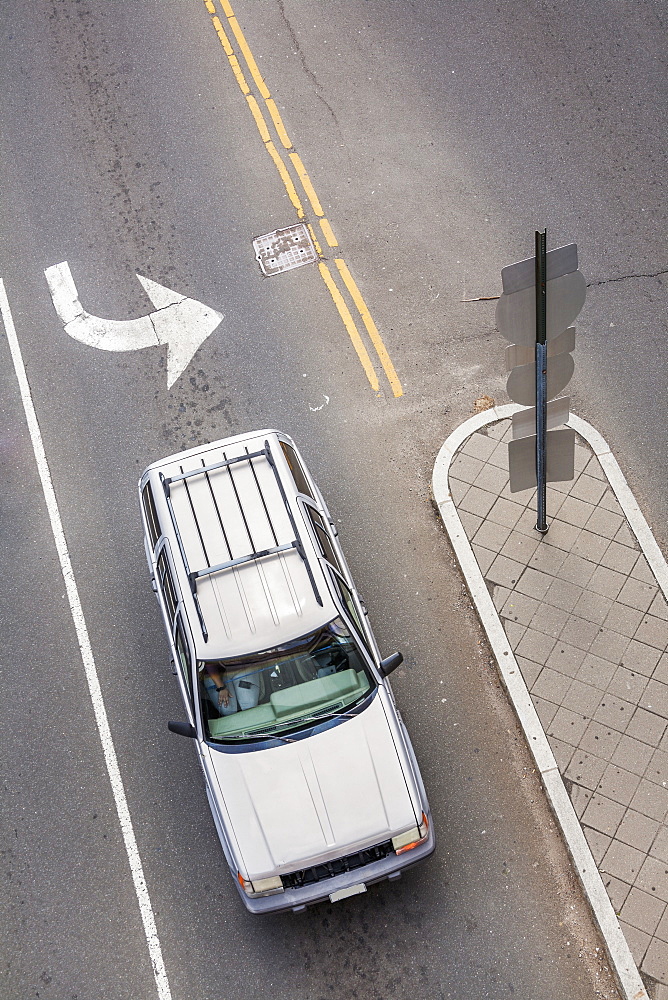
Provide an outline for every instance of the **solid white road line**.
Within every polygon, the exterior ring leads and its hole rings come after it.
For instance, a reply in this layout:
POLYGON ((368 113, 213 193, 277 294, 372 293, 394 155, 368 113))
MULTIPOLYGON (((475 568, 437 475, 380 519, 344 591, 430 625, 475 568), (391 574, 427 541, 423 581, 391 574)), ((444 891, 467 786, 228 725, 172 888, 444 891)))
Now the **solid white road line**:
MULTIPOLYGON (((476 414, 454 430, 439 451, 432 475, 432 492, 497 663, 502 681, 510 698, 541 776, 541 780, 582 886, 602 935, 624 1000, 649 1000, 648 996, 572 804, 565 787, 547 738, 458 513, 449 488, 449 467, 457 451, 474 432, 487 425, 509 418, 524 407, 517 404, 507 404, 476 414)), ((607 444, 591 425, 571 414, 568 423, 586 440, 601 462, 611 485, 644 552, 654 569, 659 571, 657 579, 660 584, 667 578, 666 563, 607 444)))
POLYGON ((68 551, 42 438, 3 280, 0 278, 0 310, 12 357, 57 551, 88 685, 100 738, 137 897, 158 993, 160 1000, 171 1000, 171 992, 164 964, 153 911, 145 879, 99 682, 89 637, 68 551))

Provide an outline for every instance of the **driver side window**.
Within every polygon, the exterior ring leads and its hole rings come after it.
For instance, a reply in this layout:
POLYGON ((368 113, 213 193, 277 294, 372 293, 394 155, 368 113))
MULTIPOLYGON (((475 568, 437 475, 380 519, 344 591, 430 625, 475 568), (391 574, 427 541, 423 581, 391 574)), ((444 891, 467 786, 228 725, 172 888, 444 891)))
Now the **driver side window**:
POLYGON ((359 611, 356 604, 351 590, 341 577, 336 573, 329 571, 341 600, 356 628, 359 637, 368 651, 370 652, 368 642, 363 628, 359 611))

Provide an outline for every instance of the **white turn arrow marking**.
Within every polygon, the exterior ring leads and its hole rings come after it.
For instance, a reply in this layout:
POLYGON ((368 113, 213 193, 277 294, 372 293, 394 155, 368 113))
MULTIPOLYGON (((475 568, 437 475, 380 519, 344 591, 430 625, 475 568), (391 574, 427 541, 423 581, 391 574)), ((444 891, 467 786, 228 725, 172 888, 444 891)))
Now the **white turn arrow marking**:
POLYGON ((65 332, 74 339, 89 346, 110 351, 131 351, 162 344, 168 346, 167 381, 169 389, 183 372, 200 346, 223 319, 223 315, 198 301, 184 296, 139 274, 137 276, 157 311, 133 320, 110 320, 89 314, 82 308, 68 262, 64 261, 45 270, 45 275, 56 311, 64 326, 65 332))

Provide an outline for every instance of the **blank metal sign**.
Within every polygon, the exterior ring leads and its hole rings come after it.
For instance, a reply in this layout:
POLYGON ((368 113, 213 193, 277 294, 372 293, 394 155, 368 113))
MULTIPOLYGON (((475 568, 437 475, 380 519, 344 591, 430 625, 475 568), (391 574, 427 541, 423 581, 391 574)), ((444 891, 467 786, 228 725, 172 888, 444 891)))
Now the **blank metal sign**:
MULTIPOLYGON (((507 295, 526 288, 535 286, 535 256, 507 266, 501 270, 502 285, 503 293, 507 295)), ((578 270, 577 244, 573 243, 549 251, 546 255, 546 280, 549 281, 555 278, 578 270)))
MULTIPOLYGON (((574 455, 575 431, 570 428, 549 431, 546 435, 547 442, 546 455, 546 480, 550 482, 571 480, 574 475, 574 455)), ((510 492, 512 493, 536 487, 536 434, 509 442, 510 492)))

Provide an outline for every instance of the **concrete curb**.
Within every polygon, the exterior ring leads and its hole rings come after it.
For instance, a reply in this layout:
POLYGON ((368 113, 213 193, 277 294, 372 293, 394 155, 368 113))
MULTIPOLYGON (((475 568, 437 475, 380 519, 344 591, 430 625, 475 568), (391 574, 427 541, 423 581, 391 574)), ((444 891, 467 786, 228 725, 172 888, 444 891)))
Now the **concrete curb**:
MULTIPOLYGON (((487 635, 499 669, 500 675, 523 729, 552 809, 559 824, 568 850, 596 922, 602 935, 611 964, 624 1000, 650 1000, 644 986, 559 771, 547 738, 542 726, 450 493, 448 478, 450 465, 457 451, 474 432, 485 426, 510 417, 524 407, 510 404, 487 410, 467 420, 450 435, 439 451, 432 476, 433 495, 466 581, 470 594, 487 635)), ((668 598, 668 566, 607 443, 587 421, 571 415, 568 423, 589 445, 596 455, 664 594, 668 598)))

